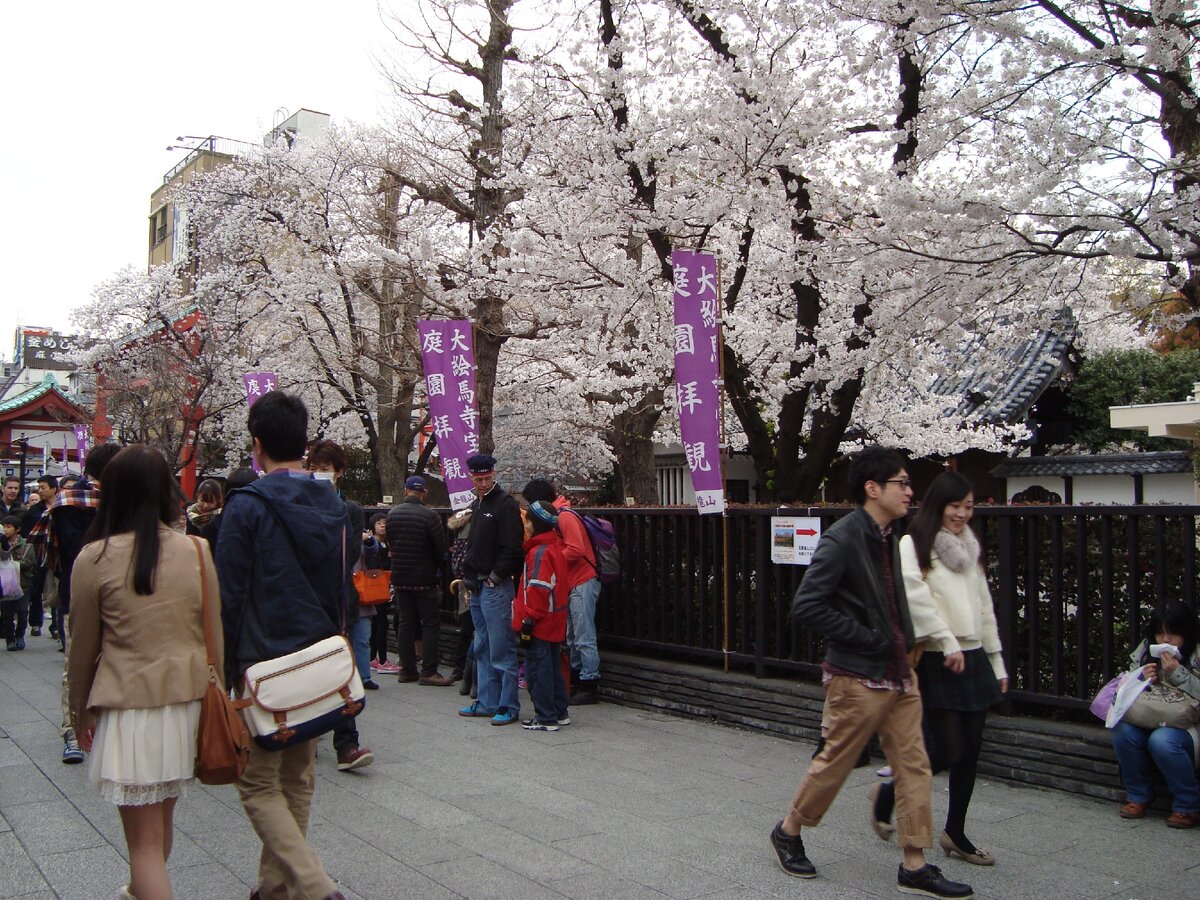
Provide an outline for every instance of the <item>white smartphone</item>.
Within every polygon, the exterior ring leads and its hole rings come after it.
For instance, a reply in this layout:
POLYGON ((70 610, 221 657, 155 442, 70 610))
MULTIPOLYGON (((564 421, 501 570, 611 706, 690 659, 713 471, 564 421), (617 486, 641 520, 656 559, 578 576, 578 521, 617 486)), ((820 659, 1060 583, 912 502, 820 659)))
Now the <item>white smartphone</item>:
POLYGON ((1182 658, 1179 648, 1172 644, 1168 643, 1162 643, 1160 644, 1152 644, 1149 648, 1149 653, 1153 658, 1160 659, 1167 654, 1172 655, 1178 659, 1182 658))

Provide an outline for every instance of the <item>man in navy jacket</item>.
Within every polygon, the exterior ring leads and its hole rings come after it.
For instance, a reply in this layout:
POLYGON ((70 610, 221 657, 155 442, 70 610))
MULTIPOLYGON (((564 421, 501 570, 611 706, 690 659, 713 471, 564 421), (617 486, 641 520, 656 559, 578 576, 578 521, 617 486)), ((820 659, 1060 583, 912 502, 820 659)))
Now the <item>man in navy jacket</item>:
MULTIPOLYGON (((275 391, 258 399, 250 411, 248 423, 255 454, 267 475, 229 496, 223 511, 217 558, 222 605, 227 683, 237 685, 246 669, 255 663, 290 653, 343 631, 345 588, 361 537, 350 528, 346 507, 327 482, 315 480, 303 467, 308 419, 307 409, 299 398, 275 391)), ((305 838, 314 784, 317 738, 277 751, 267 751, 252 743, 250 761, 237 785, 243 807, 263 845, 257 895, 342 898, 305 838)))

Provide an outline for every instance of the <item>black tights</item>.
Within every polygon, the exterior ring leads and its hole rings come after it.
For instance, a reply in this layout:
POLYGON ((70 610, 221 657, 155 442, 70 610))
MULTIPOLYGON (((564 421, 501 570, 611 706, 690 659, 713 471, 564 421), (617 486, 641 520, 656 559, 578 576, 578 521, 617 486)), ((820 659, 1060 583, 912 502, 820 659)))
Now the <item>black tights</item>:
MULTIPOLYGON (((949 806, 944 830, 959 848, 968 853, 975 852, 976 848, 965 836, 965 819, 974 789, 986 715, 986 710, 967 712, 938 709, 925 709, 923 721, 923 731, 931 769, 934 774, 949 770, 949 806)), ((891 821, 894 805, 894 781, 882 783, 875 809, 876 820, 887 822, 891 821)))
POLYGON ((986 710, 968 712, 933 709, 926 711, 924 719, 925 742, 930 754, 931 769, 935 774, 949 770, 949 806, 944 830, 958 847, 967 852, 972 852, 976 849, 965 836, 965 820, 974 789, 986 715, 986 710))

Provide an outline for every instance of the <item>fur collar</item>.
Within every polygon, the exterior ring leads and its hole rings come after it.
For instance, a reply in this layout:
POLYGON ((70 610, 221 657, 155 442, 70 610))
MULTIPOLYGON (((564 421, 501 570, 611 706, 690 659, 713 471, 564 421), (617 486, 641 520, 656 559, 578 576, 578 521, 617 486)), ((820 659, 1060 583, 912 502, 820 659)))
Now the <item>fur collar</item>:
POLYGON ((942 563, 955 572, 961 574, 967 571, 970 566, 978 563, 980 548, 977 538, 969 525, 958 536, 942 527, 935 536, 932 549, 942 563))

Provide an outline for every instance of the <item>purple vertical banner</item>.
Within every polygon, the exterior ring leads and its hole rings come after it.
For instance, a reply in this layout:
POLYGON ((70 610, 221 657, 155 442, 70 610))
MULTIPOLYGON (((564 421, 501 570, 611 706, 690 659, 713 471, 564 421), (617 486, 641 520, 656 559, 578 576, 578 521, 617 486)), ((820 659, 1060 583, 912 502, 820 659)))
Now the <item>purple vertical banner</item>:
POLYGON ((714 255, 689 251, 673 251, 671 256, 674 282, 674 341, 676 396, 682 442, 700 514, 719 514, 725 510, 724 486, 720 453, 720 403, 718 345, 719 305, 717 287, 717 262, 714 255))
POLYGON ((85 466, 88 451, 87 444, 87 426, 83 425, 74 425, 73 430, 76 444, 77 458, 82 472, 85 466))
MULTIPOLYGON (((271 372, 244 373, 243 378, 246 394, 248 407, 252 407, 261 396, 274 390, 277 385, 277 375, 271 372)), ((260 476, 264 473, 258 461, 252 452, 251 457, 251 465, 256 474, 260 476)))
POLYGON ((478 432, 479 418, 475 392, 476 385, 472 327, 468 320, 425 320, 417 322, 425 377, 425 384, 430 410, 430 420, 437 443, 443 473, 452 509, 457 511, 468 507, 474 500, 470 475, 466 465, 466 459, 478 452, 479 444, 478 432))

